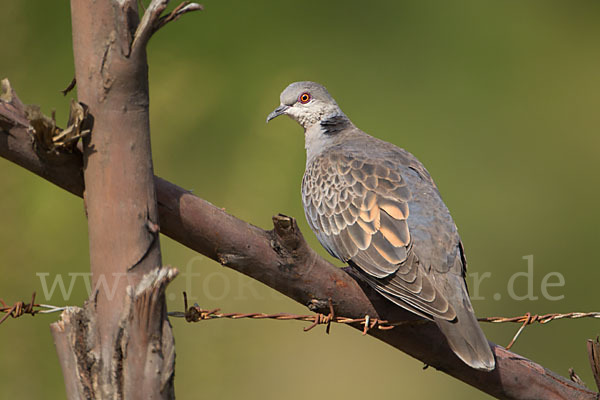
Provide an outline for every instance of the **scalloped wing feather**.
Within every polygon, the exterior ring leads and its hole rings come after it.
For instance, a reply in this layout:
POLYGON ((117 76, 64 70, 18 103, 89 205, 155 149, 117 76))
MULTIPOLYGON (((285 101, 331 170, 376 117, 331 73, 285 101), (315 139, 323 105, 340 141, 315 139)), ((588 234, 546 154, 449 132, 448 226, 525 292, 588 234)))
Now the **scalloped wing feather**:
POLYGON ((355 266, 365 281, 393 302, 428 319, 435 317, 447 320, 455 318, 454 311, 442 294, 437 291, 432 281, 412 250, 412 241, 407 222, 411 193, 401 175, 389 165, 331 152, 327 152, 318 157, 308 166, 304 176, 302 188, 305 213, 309 224, 321 243, 332 255, 355 266))

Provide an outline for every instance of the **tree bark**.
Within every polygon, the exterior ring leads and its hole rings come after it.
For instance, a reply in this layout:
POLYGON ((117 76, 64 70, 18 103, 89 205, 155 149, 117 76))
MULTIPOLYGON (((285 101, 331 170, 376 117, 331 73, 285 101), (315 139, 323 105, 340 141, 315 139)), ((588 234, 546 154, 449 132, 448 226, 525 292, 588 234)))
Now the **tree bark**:
MULTIPOLYGON (((342 269, 337 268, 316 254, 305 242, 293 219, 282 216, 274 216, 274 230, 266 231, 240 220, 185 190, 155 176, 161 232, 189 247, 225 265, 262 282, 315 311, 328 313, 328 299, 332 300, 336 315, 354 318, 370 317, 395 321, 415 319, 412 315, 391 305, 367 287, 361 285, 342 269)), ((414 357, 464 382, 500 399, 599 399, 598 394, 554 373, 535 363, 494 344, 497 368, 490 373, 473 370, 460 361, 448 347, 442 333, 432 324, 407 324, 388 331, 370 329, 369 334, 414 357)), ((82 196, 84 186, 81 174, 82 156, 78 151, 62 154, 59 161, 49 161, 32 146, 31 136, 28 132, 28 122, 22 106, 12 91, 8 88, 9 95, 3 97, 13 100, 0 102, 0 155, 26 168, 78 196, 82 196)))
POLYGON ((166 312, 164 289, 176 274, 176 270, 162 267, 158 229, 158 217, 150 142, 148 78, 145 46, 152 32, 152 24, 160 15, 151 15, 152 5, 165 2, 152 1, 145 24, 140 23, 136 0, 108 0, 91 2, 71 0, 73 46, 78 98, 88 109, 87 125, 93 126, 92 133, 84 138, 82 159, 85 189, 84 196, 87 217, 93 290, 83 309, 68 309, 62 316, 62 320, 51 326, 60 360, 69 398, 174 399, 174 343, 166 312))

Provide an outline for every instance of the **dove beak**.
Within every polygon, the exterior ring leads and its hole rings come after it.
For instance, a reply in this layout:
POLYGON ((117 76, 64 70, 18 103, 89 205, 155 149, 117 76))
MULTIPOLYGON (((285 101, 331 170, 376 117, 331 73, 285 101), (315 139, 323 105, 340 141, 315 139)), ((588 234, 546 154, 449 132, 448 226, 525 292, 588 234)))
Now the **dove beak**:
POLYGON ((268 115, 266 121, 267 123, 271 120, 283 114, 285 114, 289 106, 285 105, 281 105, 278 107, 272 112, 268 115))

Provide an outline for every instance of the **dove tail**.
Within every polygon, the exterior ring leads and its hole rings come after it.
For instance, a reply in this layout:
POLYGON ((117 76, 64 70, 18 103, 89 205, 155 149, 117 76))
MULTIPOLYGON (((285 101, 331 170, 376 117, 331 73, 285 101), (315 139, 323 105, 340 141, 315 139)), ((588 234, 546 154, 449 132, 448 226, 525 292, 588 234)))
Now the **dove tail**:
POLYGON ((457 316, 455 320, 449 321, 433 317, 436 323, 446 338, 450 347, 458 357, 468 365, 476 369, 486 371, 492 371, 495 367, 495 360, 489 344, 475 316, 471 305, 467 297, 462 305, 465 307, 454 305, 457 316))

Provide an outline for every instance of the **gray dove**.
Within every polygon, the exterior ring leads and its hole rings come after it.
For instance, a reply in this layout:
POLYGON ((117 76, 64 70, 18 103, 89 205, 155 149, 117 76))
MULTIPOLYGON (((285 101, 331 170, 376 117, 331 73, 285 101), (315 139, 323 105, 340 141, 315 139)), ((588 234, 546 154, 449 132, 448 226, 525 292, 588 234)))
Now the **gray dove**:
POLYGON ((330 254, 351 266, 358 276, 391 302, 422 317, 435 322, 443 333, 455 354, 468 365, 476 369, 488 371, 495 369, 495 361, 489 345, 476 319, 468 294, 465 281, 466 261, 463 248, 456 226, 429 173, 415 156, 401 148, 371 136, 356 127, 340 108, 324 87, 314 82, 296 82, 289 85, 280 95, 280 105, 267 118, 267 122, 280 115, 287 115, 299 123, 305 130, 306 168, 302 183, 302 199, 306 218, 319 241, 330 254))

